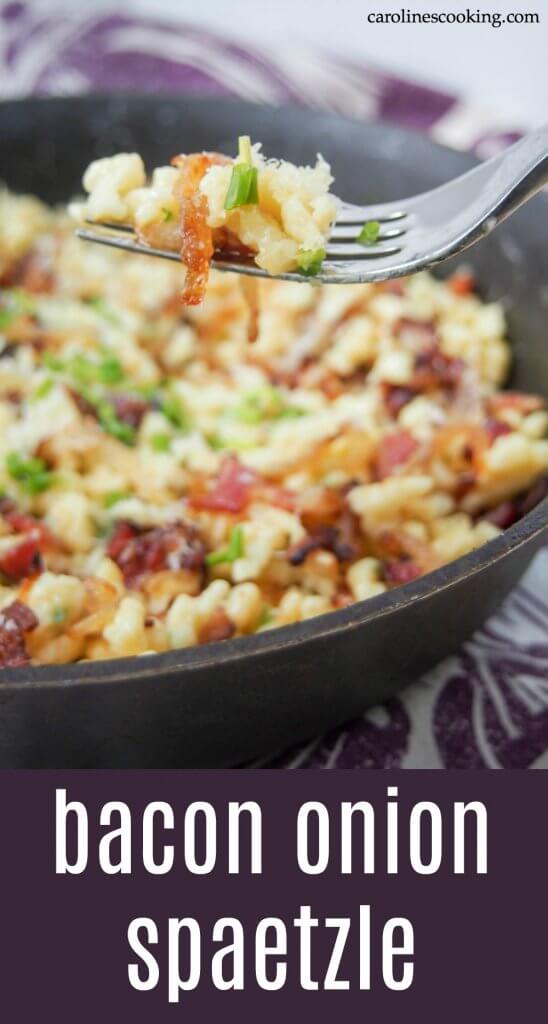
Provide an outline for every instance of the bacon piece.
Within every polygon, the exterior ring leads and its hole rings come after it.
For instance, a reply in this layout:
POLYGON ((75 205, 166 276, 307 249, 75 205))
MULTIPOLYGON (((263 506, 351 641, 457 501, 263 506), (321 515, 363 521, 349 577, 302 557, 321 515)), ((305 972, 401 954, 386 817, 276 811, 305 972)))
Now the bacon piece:
POLYGON ((422 575, 422 570, 418 564, 410 559, 393 559, 385 562, 382 569, 382 574, 384 581, 391 584, 400 585, 414 580, 422 575))
POLYGON ((19 270, 18 285, 27 291, 38 294, 53 293, 56 282, 55 275, 51 258, 41 253, 32 251, 22 258, 19 270))
POLYGON ((505 501, 482 517, 483 520, 489 522, 503 530, 506 529, 519 519, 519 509, 518 504, 514 501, 505 501))
POLYGON ((493 444, 497 438, 512 432, 512 428, 503 421, 491 417, 486 420, 484 427, 487 434, 490 444, 493 444))
MULTIPOLYGON (((143 418, 147 411, 152 407, 150 402, 140 396, 120 393, 111 393, 107 396, 107 400, 113 408, 118 420, 124 423, 133 429, 138 429, 143 418)), ((74 388, 67 387, 68 393, 81 413, 93 417, 96 421, 98 418, 98 409, 74 388)))
POLYGON ((240 463, 236 456, 230 455, 224 459, 215 486, 208 492, 189 496, 189 501, 192 506, 199 509, 236 513, 241 512, 250 499, 252 486, 259 480, 257 474, 240 463))
POLYGON ((482 471, 484 462, 484 454, 490 441, 484 429, 475 424, 462 423, 450 423, 440 428, 435 434, 432 441, 432 454, 434 459, 438 459, 456 475, 472 472, 478 474, 482 471))
POLYGON ((348 506, 345 495, 331 488, 317 487, 306 492, 299 501, 296 510, 308 535, 290 548, 287 556, 291 565, 301 565, 310 552, 321 548, 331 551, 341 563, 357 557, 360 547, 360 535, 356 518, 348 506))
POLYGON ((356 553, 354 547, 346 542, 341 536, 340 531, 334 527, 326 527, 308 535, 289 549, 287 556, 289 563, 294 566, 299 566, 304 563, 309 554, 315 550, 322 549, 331 551, 340 562, 348 561, 355 557, 356 553))
POLYGON ((204 152, 195 154, 175 156, 171 161, 181 172, 174 189, 174 194, 180 203, 181 213, 180 229, 181 259, 186 268, 186 275, 182 299, 186 305, 196 305, 202 302, 209 274, 209 268, 214 251, 213 233, 207 222, 209 212, 207 198, 199 190, 200 181, 211 166, 232 162, 221 154, 204 152))
MULTIPOLYGON (((429 545, 424 541, 420 540, 406 531, 403 527, 386 527, 378 532, 373 539, 373 553, 385 563, 412 563, 419 569, 414 575, 419 575, 434 568, 436 563, 429 545)), ((392 575, 397 574, 397 570, 391 568, 392 575)), ((412 570, 402 570, 402 575, 412 570)))
POLYGON ((379 286, 381 291, 397 296, 403 296, 405 289, 405 278, 394 278, 384 282, 379 286))
POLYGON ((225 640, 233 636, 236 630, 235 625, 221 605, 215 609, 204 623, 198 628, 198 643, 203 644, 225 640))
POLYGON ((531 489, 517 498, 506 500, 494 508, 481 514, 480 520, 490 522, 504 530, 522 518, 548 496, 548 477, 543 477, 531 489))
POLYGON ((428 391, 440 388, 451 390, 460 382, 465 365, 463 360, 458 358, 449 356, 443 353, 437 344, 417 354, 415 364, 415 370, 409 385, 413 389, 420 391, 428 391))
POLYGON ((543 409, 545 404, 543 399, 538 396, 517 392, 505 391, 490 396, 487 403, 490 414, 495 417, 499 414, 508 410, 515 411, 524 415, 543 409))
POLYGON ((418 390, 407 386, 390 384, 389 382, 382 382, 383 397, 385 405, 390 415, 395 419, 398 415, 402 408, 415 398, 419 394, 418 390))
POLYGON ((117 524, 108 544, 106 554, 117 563, 123 574, 126 586, 133 588, 139 585, 147 575, 167 569, 175 571, 183 569, 197 571, 201 571, 204 564, 206 550, 197 529, 190 524, 181 522, 153 528, 141 528, 122 520, 117 524))
POLYGON ((97 417, 97 411, 94 405, 89 401, 75 389, 69 386, 66 386, 66 390, 79 411, 84 415, 90 416, 96 419, 97 417))
POLYGON ((548 477, 545 477, 540 480, 525 494, 520 503, 519 513, 521 518, 543 501, 548 495, 548 477))
POLYGON ((23 579, 40 573, 43 569, 43 562, 40 547, 40 539, 30 532, 22 541, 6 551, 0 557, 0 573, 13 582, 18 582, 23 579))
POLYGON ((403 528, 387 528, 379 532, 375 540, 375 544, 377 555, 383 562, 381 574, 386 583, 397 585, 412 581, 432 567, 430 554, 426 545, 409 534, 403 528))
POLYGON ((32 577, 43 571, 44 565, 42 556, 44 552, 60 546, 57 539, 45 524, 33 516, 19 510, 14 502, 9 498, 5 497, 0 500, 0 511, 5 521, 15 534, 22 534, 21 542, 6 550, 0 558, 0 572, 10 580, 16 582, 32 577))
POLYGON ((446 284, 453 293, 458 296, 465 296, 474 292, 476 285, 475 278, 471 271, 459 270, 446 280, 446 284))
POLYGON ((291 546, 287 553, 287 559, 290 564, 294 566, 298 566, 302 565, 310 553, 321 548, 330 548, 333 542, 335 532, 332 528, 326 527, 325 529, 314 534, 309 534, 302 539, 291 546))
POLYGON ((376 480, 382 480, 391 475, 395 469, 408 461, 415 452, 419 446, 417 441, 408 431, 400 431, 385 436, 381 441, 377 450, 374 466, 376 480))
POLYGON ((250 497, 254 500, 261 501, 273 505, 286 511, 293 512, 295 508, 297 497, 295 493, 287 489, 277 485, 259 481, 253 484, 250 493, 250 497))
POLYGON ((25 634, 38 627, 38 619, 32 610, 21 602, 14 601, 0 612, 0 664, 4 667, 19 667, 29 664, 30 658, 26 647, 25 634))
POLYGON ((135 395, 131 395, 115 393, 109 395, 108 399, 115 411, 117 418, 121 421, 134 429, 138 428, 144 416, 151 406, 145 399, 135 395))
POLYGON ((462 471, 458 477, 453 492, 455 498, 458 502, 469 493, 474 487, 478 479, 474 471, 462 471))
POLYGON ((128 522, 121 521, 116 524, 115 530, 108 543, 106 552, 109 557, 115 561, 118 562, 127 545, 139 535, 139 529, 128 522))
POLYGON ((355 598, 351 591, 343 584, 336 593, 333 600, 334 606, 337 608, 343 608, 355 603, 355 598))
POLYGON ((0 499, 0 513, 14 533, 31 534, 36 540, 41 551, 59 546, 59 541, 45 523, 33 516, 19 510, 15 502, 6 496, 0 499))
POLYGON ((312 532, 327 525, 334 525, 345 508, 345 501, 343 496, 333 488, 320 487, 307 490, 297 501, 297 512, 304 527, 308 532, 312 532))

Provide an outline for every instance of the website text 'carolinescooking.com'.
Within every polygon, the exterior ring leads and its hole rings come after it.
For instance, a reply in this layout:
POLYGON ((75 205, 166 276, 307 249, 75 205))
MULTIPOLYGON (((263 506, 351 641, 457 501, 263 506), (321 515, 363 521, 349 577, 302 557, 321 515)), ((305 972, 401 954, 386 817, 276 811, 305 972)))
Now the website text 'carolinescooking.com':
POLYGON ((524 25, 539 24, 541 19, 539 13, 527 12, 522 11, 502 13, 471 8, 459 11, 415 11, 403 6, 400 10, 386 11, 372 11, 367 14, 367 21, 371 24, 434 24, 455 25, 470 24, 481 25, 486 24, 496 28, 506 25, 524 25))

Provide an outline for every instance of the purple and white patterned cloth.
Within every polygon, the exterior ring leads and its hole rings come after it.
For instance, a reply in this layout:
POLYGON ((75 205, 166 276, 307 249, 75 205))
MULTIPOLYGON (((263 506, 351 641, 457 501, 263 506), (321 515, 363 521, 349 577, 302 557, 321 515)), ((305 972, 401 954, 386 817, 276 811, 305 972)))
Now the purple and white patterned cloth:
MULTIPOLYGON (((238 45, 194 25, 122 13, 85 13, 73 4, 56 5, 14 1, 0 5, 0 97, 4 99, 29 94, 64 94, 95 90, 174 90, 212 95, 241 96, 258 102, 303 104, 362 118, 383 118, 429 133, 440 142, 488 155, 516 138, 515 127, 486 121, 479 112, 446 93, 420 86, 337 56, 301 47, 278 52, 238 45)), ((361 719, 277 760, 266 763, 264 767, 313 768, 548 768, 548 553, 545 549, 500 611, 461 651, 388 703, 366 712, 361 719)))

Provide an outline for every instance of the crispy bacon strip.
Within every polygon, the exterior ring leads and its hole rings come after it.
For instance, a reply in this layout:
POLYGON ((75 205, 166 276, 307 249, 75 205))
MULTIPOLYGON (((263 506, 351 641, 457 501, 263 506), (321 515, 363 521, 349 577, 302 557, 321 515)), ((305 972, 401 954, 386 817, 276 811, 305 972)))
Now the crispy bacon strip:
POLYGON ((385 436, 380 443, 375 457, 374 464, 375 475, 377 480, 382 480, 391 475, 394 471, 411 458, 419 447, 417 440, 407 431, 403 430, 385 436))
POLYGON ((186 268, 186 275, 182 299, 186 305, 198 305, 203 299, 208 279, 210 264, 214 253, 213 230, 207 225, 208 213, 208 205, 206 197, 199 190, 200 181, 211 166, 232 163, 229 158, 221 154, 209 152, 178 156, 172 159, 172 164, 180 169, 180 175, 173 192, 180 203, 181 214, 180 223, 180 247, 182 261, 186 268))
POLYGON ((252 470, 242 464, 235 455, 229 455, 224 459, 214 486, 208 491, 190 495, 189 502, 195 508, 204 509, 215 512, 223 512, 240 513, 247 504, 251 496, 250 491, 253 485, 260 480, 258 475, 252 470))
POLYGON ((123 574, 126 586, 133 588, 140 586, 148 575, 168 569, 174 571, 185 569, 198 572, 204 567, 205 547, 196 528, 189 523, 179 522, 160 527, 142 528, 121 520, 116 526, 107 547, 107 555, 117 563, 123 574))
POLYGON ((4 667, 19 667, 29 664, 30 658, 27 650, 25 634, 38 627, 38 620, 32 609, 21 602, 16 600, 0 612, 0 665, 4 667))
POLYGON ((211 614, 207 620, 201 625, 198 631, 198 644, 204 644, 214 642, 218 642, 232 637, 236 631, 235 625, 229 617, 222 606, 218 606, 211 614))

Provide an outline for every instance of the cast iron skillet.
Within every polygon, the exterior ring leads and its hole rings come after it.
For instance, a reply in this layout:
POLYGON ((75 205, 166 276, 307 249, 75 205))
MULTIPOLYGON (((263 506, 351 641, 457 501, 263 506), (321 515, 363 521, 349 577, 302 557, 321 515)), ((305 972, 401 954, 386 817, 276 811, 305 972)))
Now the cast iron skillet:
MULTIPOLYGON (((1 671, 0 678, 0 767, 214 767, 231 765, 287 747, 360 713, 367 706, 383 700, 457 648, 493 612, 524 571, 541 542, 548 517, 547 501, 502 535, 471 554, 408 585, 337 612, 271 632, 179 652, 87 664, 1 671)), ((264 143, 266 152, 306 164, 320 150, 331 163, 340 195, 354 202, 390 200, 432 187, 467 169, 473 160, 388 124, 367 124, 300 109, 274 109, 238 102, 181 97, 120 95, 0 103, 0 176, 12 189, 34 193, 56 203, 78 192, 82 170, 92 158, 122 150, 139 150, 151 167, 166 161, 178 150, 210 149, 233 152, 236 137, 243 132, 264 143)), ((468 254, 485 296, 506 302, 515 354, 514 387, 548 393, 547 326, 548 315, 548 199, 541 195, 468 254)))

